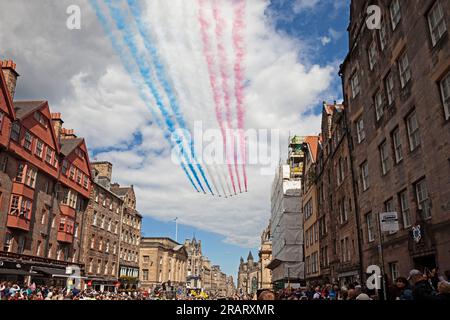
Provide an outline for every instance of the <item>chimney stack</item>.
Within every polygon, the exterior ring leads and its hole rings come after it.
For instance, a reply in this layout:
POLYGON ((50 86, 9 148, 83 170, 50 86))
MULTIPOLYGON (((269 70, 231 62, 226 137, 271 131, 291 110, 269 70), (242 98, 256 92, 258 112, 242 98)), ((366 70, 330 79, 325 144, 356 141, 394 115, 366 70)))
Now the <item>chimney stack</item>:
POLYGON ((61 128, 61 139, 74 139, 78 137, 75 134, 73 129, 71 129, 61 128))
POLYGON ((1 61, 1 66, 6 82, 7 87, 11 97, 11 100, 14 100, 15 91, 16 87, 17 79, 20 75, 15 71, 16 65, 12 60, 3 60, 5 61, 1 61))
POLYGON ((61 137, 62 126, 64 122, 63 121, 61 115, 61 113, 51 113, 51 118, 53 127, 58 141, 60 141, 61 137))
MULTIPOLYGON (((104 186, 105 188, 110 189, 111 185, 112 173, 112 169, 113 165, 110 162, 106 161, 100 161, 98 162, 93 162, 92 161, 91 166, 94 170, 98 172, 97 178, 96 182, 104 186)), ((112 185, 115 186, 115 184, 112 185)))

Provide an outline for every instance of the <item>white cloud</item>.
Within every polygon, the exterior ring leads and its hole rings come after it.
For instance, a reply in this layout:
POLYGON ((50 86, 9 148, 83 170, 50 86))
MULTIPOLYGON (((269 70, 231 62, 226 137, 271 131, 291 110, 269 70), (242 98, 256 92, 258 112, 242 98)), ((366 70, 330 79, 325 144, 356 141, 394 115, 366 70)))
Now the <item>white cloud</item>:
POLYGON ((325 46, 331 42, 331 38, 327 36, 324 36, 320 38, 320 40, 323 46, 325 46))
POLYGON ((321 0, 296 0, 293 6, 294 13, 296 13, 296 14, 306 9, 311 9, 315 7, 319 2, 321 0))

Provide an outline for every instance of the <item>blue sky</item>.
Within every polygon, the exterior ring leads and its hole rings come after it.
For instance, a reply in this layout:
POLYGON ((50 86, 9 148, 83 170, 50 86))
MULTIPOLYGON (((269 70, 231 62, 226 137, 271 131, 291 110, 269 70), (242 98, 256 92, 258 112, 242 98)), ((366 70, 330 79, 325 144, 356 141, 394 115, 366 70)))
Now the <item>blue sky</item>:
MULTIPOLYGON (((307 6, 295 13, 296 0, 273 0, 266 13, 278 32, 307 43, 310 48, 307 57, 309 64, 327 65, 334 62, 339 63, 343 60, 347 52, 347 33, 349 0, 338 1, 328 0, 322 0, 311 7, 307 6)), ((253 251, 253 256, 257 259, 258 247, 245 247, 229 244, 224 242, 225 237, 214 233, 202 231, 203 230, 187 225, 179 224, 178 240, 182 242, 195 234, 197 239, 202 240, 204 254, 209 257, 212 263, 219 264, 226 273, 236 277, 240 257, 247 258, 249 250, 253 251)), ((168 217, 165 222, 145 216, 143 226, 143 232, 145 236, 162 236, 175 237, 175 224, 171 220, 175 217, 168 217)), ((341 100, 340 89, 340 79, 336 73, 332 85, 335 89, 336 94, 333 99, 341 100)), ((319 100, 313 112, 317 114, 321 112, 321 105, 319 100)), ((323 97, 328 100, 334 97, 323 97)), ((225 210, 222 214, 226 214, 225 210)))

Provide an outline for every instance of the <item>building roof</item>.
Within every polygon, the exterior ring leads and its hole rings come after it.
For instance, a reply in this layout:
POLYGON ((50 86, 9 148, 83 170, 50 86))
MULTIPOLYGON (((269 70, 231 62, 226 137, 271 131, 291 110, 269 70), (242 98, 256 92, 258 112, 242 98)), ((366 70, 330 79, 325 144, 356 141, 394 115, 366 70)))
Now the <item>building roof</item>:
POLYGON ((253 256, 251 251, 249 251, 249 254, 247 260, 254 260, 253 256))
POLYGON ((23 119, 31 113, 41 108, 46 102, 47 101, 14 101, 14 108, 16 113, 16 117, 21 120, 23 119))
POLYGON ((68 156, 70 154, 82 143, 83 139, 84 138, 74 138, 72 139, 61 139, 61 152, 64 156, 68 156))
POLYGON ((307 143, 309 147, 313 161, 314 162, 316 161, 318 154, 320 136, 308 136, 306 137, 305 138, 305 143, 307 143))
POLYGON ((123 197, 124 196, 128 193, 128 191, 132 189, 132 187, 131 186, 119 187, 112 185, 111 188, 112 191, 119 196, 123 197))

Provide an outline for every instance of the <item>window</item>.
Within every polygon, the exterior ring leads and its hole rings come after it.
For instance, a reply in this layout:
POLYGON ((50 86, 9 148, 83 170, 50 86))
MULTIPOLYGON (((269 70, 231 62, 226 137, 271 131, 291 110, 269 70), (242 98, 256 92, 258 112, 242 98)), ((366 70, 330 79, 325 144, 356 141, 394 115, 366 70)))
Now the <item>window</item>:
POLYGON ((47 214, 47 209, 43 209, 42 211, 41 220, 41 224, 44 225, 46 220, 47 214))
POLYGON ((68 163, 68 161, 67 160, 63 160, 62 166, 61 168, 62 174, 67 175, 68 163))
POLYGON ((373 70, 375 66, 377 63, 377 52, 376 41, 372 41, 371 45, 370 45, 368 50, 369 64, 370 70, 373 70))
POLYGON ((30 151, 31 151, 32 147, 33 137, 29 131, 26 131, 25 134, 24 145, 23 143, 24 148, 30 151))
POLYGON ((345 200, 345 198, 343 198, 339 205, 339 212, 340 220, 341 224, 342 224, 348 221, 348 218, 347 203, 345 200))
POLYGON ((107 230, 110 231, 111 231, 112 221, 111 217, 110 219, 109 217, 107 230))
POLYGON ((18 240, 18 244, 17 253, 21 254, 23 253, 25 248, 26 240, 25 236, 19 236, 18 240))
POLYGON ((14 122, 12 126, 11 133, 11 139, 17 142, 19 141, 20 137, 21 126, 19 122, 14 122))
POLYGON ((11 233, 7 232, 6 232, 4 245, 3 250, 5 252, 11 252, 12 248, 12 243, 13 237, 11 233))
POLYGON ((98 258, 97 265, 97 274, 100 274, 101 273, 101 269, 102 261, 99 259, 98 258))
POLYGON ((93 249, 95 248, 95 234, 93 234, 91 238, 90 248, 93 249))
POLYGON ((410 147, 410 151, 412 151, 419 147, 421 143, 419 127, 418 124, 416 114, 415 112, 414 112, 407 117, 407 126, 409 141, 410 147))
POLYGON ((114 242, 113 247, 113 254, 115 255, 117 251, 117 246, 116 242, 114 242))
POLYGON ((355 72, 351 79, 352 97, 355 98, 360 92, 360 86, 358 72, 355 72))
POLYGON ((95 226, 97 225, 97 212, 95 211, 94 210, 93 219, 92 225, 95 226))
POLYGON ((79 225, 77 224, 75 224, 74 229, 74 237, 77 238, 78 237, 78 233, 79 225))
POLYGON ((148 281, 149 273, 148 269, 143 269, 143 281, 148 281))
POLYGON ((86 175, 84 175, 83 180, 83 187, 86 189, 88 189, 89 185, 89 177, 86 175))
POLYGON ((52 164, 53 150, 48 146, 47 145, 46 152, 46 159, 45 159, 47 163, 52 164))
POLYGON ((45 117, 41 112, 37 111, 34 114, 34 116, 35 120, 39 122, 42 126, 47 127, 47 121, 45 117))
POLYGON ((43 154, 44 144, 40 139, 37 139, 36 148, 35 153, 37 157, 42 158, 43 154))
POLYGON ((360 166, 361 178, 362 185, 363 191, 364 191, 368 190, 370 186, 369 181, 369 172, 368 163, 367 161, 360 166))
POLYGON ((410 227, 412 225, 410 212, 409 207, 408 194, 406 189, 405 191, 401 192, 399 196, 400 200, 400 205, 403 222, 403 226, 405 229, 410 227))
POLYGON ((366 222, 367 228, 368 242, 373 242, 375 239, 374 235, 375 230, 374 229, 373 219, 373 215, 374 214, 370 213, 366 215, 366 222))
POLYGON ((2 132, 3 122, 5 113, 4 112, 0 110, 0 132, 2 132))
POLYGON ((428 14, 428 20, 433 46, 437 45, 436 44, 442 37, 446 31, 446 26, 443 11, 441 5, 440 0, 437 0, 436 2, 428 14))
POLYGON ((403 159, 403 155, 401 139, 399 128, 397 128, 393 131, 392 135, 393 149, 394 149, 395 163, 398 164, 403 159))
POLYGON ((384 112, 383 107, 383 96, 381 88, 376 94, 374 97, 374 103, 376 114, 376 119, 377 121, 380 120, 383 115, 384 112))
POLYGON ((13 194, 11 200, 9 214, 12 215, 18 216, 23 218, 29 220, 31 219, 31 215, 32 201, 28 199, 23 196, 13 194))
POLYGON ((400 58, 399 57, 398 64, 399 70, 401 83, 401 87, 404 88, 407 84, 411 78, 411 74, 407 52, 404 52, 400 58))
POLYGON ((106 253, 109 253, 110 243, 109 239, 108 241, 107 239, 105 250, 106 253))
POLYGON ((101 222, 100 228, 101 227, 103 230, 105 226, 105 215, 102 215, 101 222))
POLYGON ((381 51, 385 51, 384 50, 387 44, 387 39, 386 24, 383 19, 380 23, 381 23, 381 27, 379 31, 379 35, 381 51))
POLYGON ((116 270, 116 263, 114 262, 113 261, 111 271, 111 275, 113 275, 114 277, 116 270))
POLYGON ((70 167, 69 178, 73 180, 74 180, 75 176, 75 168, 72 164, 70 167))
POLYGON ((391 279, 394 281, 399 277, 398 264, 397 262, 392 262, 394 263, 389 263, 389 268, 391 276, 391 279))
POLYGON ((344 179, 345 175, 345 163, 343 159, 341 158, 339 158, 337 172, 337 183, 339 187, 342 183, 344 179))
POLYGON ((81 185, 82 174, 80 170, 77 170, 76 179, 76 183, 81 185))
POLYGON ((101 251, 102 251, 103 247, 103 238, 100 238, 99 243, 99 245, 98 250, 101 251))
POLYGON ((395 210, 394 201, 392 197, 391 199, 387 200, 384 205, 385 209, 385 212, 395 212, 395 210))
POLYGON ((115 223, 115 228, 114 233, 117 234, 118 234, 119 223, 117 220, 115 223))
POLYGON ((392 29, 395 30, 397 26, 401 19, 401 13, 400 9, 399 0, 393 0, 389 8, 390 10, 391 21, 392 25, 392 29))
POLYGON ((41 256, 42 243, 39 239, 37 242, 36 249, 36 256, 39 256, 37 257, 41 256))
POLYGON ((78 198, 78 194, 74 191, 70 189, 69 189, 65 191, 64 195, 63 204, 68 206, 74 209, 77 209, 78 198))
POLYGON ((22 183, 23 183, 24 176, 24 172, 26 168, 26 166, 24 164, 20 163, 18 167, 18 170, 15 178, 15 182, 22 183))
POLYGON ((425 220, 431 217, 431 206, 426 184, 425 179, 424 179, 417 183, 415 187, 418 206, 418 209, 421 210, 422 216, 425 220))
POLYGON ((388 104, 390 107, 393 103, 395 99, 394 92, 394 79, 392 73, 389 73, 385 80, 385 84, 387 95, 388 104))
POLYGON ((382 175, 386 175, 390 169, 390 163, 389 150, 387 142, 386 141, 382 143, 379 148, 381 164, 382 171, 382 175))
POLYGON ((31 188, 35 188, 36 178, 37 174, 37 170, 27 165, 27 169, 25 179, 24 184, 30 187, 31 188))
POLYGON ((440 83, 441 91, 444 106, 445 120, 450 119, 450 72, 449 72, 440 83))
POLYGON ((304 208, 305 221, 306 220, 310 218, 313 213, 312 200, 310 199, 306 204, 304 208))
POLYGON ((365 140, 365 133, 364 126, 364 122, 362 117, 361 117, 357 120, 356 125, 357 133, 358 143, 360 143, 365 140))

